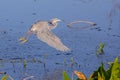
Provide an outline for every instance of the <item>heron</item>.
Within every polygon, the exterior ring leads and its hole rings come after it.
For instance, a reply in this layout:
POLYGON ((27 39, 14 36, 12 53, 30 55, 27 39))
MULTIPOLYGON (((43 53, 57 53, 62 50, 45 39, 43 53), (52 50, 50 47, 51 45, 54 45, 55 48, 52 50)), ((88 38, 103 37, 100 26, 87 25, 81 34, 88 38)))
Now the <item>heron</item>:
POLYGON ((49 21, 38 21, 33 24, 24 37, 20 38, 19 40, 23 43, 27 42, 27 38, 31 35, 29 34, 35 34, 38 38, 40 40, 52 47, 56 49, 57 50, 64 52, 68 52, 71 51, 67 46, 62 43, 61 39, 54 34, 51 30, 57 27, 58 23, 58 22, 63 21, 57 18, 54 18, 49 21))

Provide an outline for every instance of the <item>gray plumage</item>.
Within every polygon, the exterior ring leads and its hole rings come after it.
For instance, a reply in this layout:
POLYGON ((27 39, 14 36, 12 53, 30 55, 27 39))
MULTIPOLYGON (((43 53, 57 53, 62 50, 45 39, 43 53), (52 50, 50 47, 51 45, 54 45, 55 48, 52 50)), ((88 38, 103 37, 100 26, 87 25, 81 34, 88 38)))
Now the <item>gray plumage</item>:
POLYGON ((46 21, 39 21, 32 25, 32 26, 28 32, 26 38, 28 35, 28 34, 32 34, 30 33, 35 34, 36 34, 38 38, 39 39, 44 42, 48 44, 50 46, 58 50, 63 52, 67 52, 71 50, 61 42, 63 41, 61 41, 52 31, 51 33, 51 29, 53 29, 57 27, 57 22, 60 21, 62 21, 56 18, 53 19, 52 18, 50 22, 46 21))

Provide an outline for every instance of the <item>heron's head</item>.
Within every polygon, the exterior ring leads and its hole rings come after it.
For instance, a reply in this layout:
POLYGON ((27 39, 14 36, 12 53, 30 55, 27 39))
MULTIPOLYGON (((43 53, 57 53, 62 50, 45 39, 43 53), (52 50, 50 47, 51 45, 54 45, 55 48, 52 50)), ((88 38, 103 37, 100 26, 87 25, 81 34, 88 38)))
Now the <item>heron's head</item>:
POLYGON ((52 23, 56 23, 60 21, 63 21, 57 18, 54 18, 52 19, 51 20, 52 23))

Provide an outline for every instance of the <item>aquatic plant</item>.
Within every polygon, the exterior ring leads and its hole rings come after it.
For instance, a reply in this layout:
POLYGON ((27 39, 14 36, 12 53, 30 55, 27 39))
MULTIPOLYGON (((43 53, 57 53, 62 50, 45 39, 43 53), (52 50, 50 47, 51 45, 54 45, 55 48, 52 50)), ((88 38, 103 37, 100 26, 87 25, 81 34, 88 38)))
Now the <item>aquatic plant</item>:
POLYGON ((66 71, 63 71, 63 80, 71 80, 69 76, 66 71))
POLYGON ((23 63, 24 68, 26 68, 27 64, 27 61, 25 59, 23 63))
POLYGON ((64 66, 67 66, 67 62, 65 57, 64 60, 64 66))
POLYGON ((74 75, 75 74, 79 77, 75 80, 82 80, 80 79, 84 80, 87 80, 86 75, 85 77, 84 73, 78 71, 74 71, 74 75))
POLYGON ((120 80, 120 64, 117 56, 114 61, 110 67, 106 70, 104 68, 104 64, 102 63, 99 68, 90 75, 89 80, 96 80, 94 79, 103 80, 120 80))
MULTIPOLYGON (((92 74, 91 73, 88 79, 87 78, 84 74, 84 73, 78 71, 74 71, 75 74, 78 78, 75 80, 120 80, 120 63, 118 59, 118 57, 116 57, 114 61, 110 66, 107 70, 106 68, 105 70, 104 65, 102 62, 101 65, 97 68, 99 69, 95 70, 92 74)), ((63 71, 63 80, 71 80, 67 73, 68 72, 63 71)))
POLYGON ((15 80, 9 75, 6 74, 3 76, 2 77, 0 80, 6 80, 10 79, 11 80, 15 80))
POLYGON ((48 54, 44 54, 44 57, 43 64, 45 72, 46 72, 46 61, 48 57, 48 54))
POLYGON ((103 51, 105 44, 104 43, 100 43, 99 46, 99 47, 96 52, 98 53, 96 54, 100 54, 104 53, 104 49, 103 51))
MULTIPOLYGON (((75 62, 74 57, 72 57, 70 58, 71 64, 71 70, 74 71, 74 66, 78 63, 75 62)), ((74 73, 72 71, 72 75, 71 80, 75 79, 74 78, 74 73)))
POLYGON ((73 67, 75 62, 73 57, 71 57, 70 61, 71 59, 71 68, 73 71, 73 67))

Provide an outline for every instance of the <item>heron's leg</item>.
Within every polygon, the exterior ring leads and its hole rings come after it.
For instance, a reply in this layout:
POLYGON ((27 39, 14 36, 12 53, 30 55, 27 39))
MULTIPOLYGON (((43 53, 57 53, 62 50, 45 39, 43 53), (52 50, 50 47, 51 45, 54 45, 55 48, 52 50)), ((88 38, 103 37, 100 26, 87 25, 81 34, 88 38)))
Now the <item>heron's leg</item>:
POLYGON ((32 31, 28 31, 25 35, 24 38, 27 39, 32 33, 32 31))
POLYGON ((32 33, 33 32, 29 31, 24 35, 26 36, 19 38, 19 41, 21 41, 21 43, 24 43, 28 41, 27 39, 32 33))

